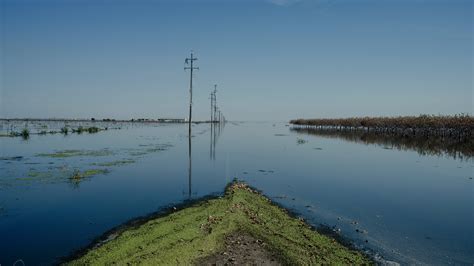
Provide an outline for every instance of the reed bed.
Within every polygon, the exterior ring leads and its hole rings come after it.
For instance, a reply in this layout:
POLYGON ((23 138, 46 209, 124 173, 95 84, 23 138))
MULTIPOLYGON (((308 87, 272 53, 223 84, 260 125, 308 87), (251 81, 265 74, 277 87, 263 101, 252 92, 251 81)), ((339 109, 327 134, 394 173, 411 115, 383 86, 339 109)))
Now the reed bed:
POLYGON ((356 131, 364 131, 379 134, 399 135, 407 137, 435 136, 464 139, 468 139, 473 136, 474 126, 474 117, 466 114, 459 114, 461 115, 447 116, 424 115, 416 116, 382 117, 362 117, 331 119, 327 118, 321 119, 301 119, 291 120, 290 123, 297 127, 317 128, 323 130, 356 131))

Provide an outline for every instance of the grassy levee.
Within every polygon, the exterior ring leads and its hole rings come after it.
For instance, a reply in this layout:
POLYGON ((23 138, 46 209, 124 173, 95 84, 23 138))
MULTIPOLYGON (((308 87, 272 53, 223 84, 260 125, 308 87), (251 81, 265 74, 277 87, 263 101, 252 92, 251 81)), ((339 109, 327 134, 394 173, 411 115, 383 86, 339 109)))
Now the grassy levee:
POLYGON ((301 220, 292 217, 283 209, 271 203, 269 199, 250 189, 246 184, 234 183, 228 187, 223 197, 198 203, 160 218, 153 219, 137 227, 126 230, 114 239, 88 251, 81 257, 66 264, 74 265, 135 264, 157 265, 192 264, 199 259, 223 250, 223 244, 225 236, 238 231, 245 232, 267 244, 267 248, 284 264, 300 265, 319 264, 373 264, 370 260, 361 253, 350 249, 342 245, 332 238, 318 233, 301 220))

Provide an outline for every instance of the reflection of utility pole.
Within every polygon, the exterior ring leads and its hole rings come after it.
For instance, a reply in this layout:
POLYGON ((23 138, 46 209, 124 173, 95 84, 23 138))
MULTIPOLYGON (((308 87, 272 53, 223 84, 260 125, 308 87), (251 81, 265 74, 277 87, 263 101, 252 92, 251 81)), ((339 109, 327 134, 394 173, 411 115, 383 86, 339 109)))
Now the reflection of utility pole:
POLYGON ((189 153, 188 162, 188 196, 189 200, 191 197, 192 188, 191 190, 192 183, 192 168, 191 143, 191 134, 188 139, 188 155, 189 153))
POLYGON ((185 59, 185 64, 188 65, 190 64, 190 67, 186 67, 183 69, 188 70, 189 68, 190 72, 190 95, 189 114, 189 122, 188 120, 189 126, 189 137, 191 137, 191 131, 192 113, 192 88, 193 82, 192 84, 193 76, 193 70, 198 70, 199 68, 193 66, 193 62, 198 59, 194 57, 193 58, 193 53, 191 50, 191 57, 185 59))
POLYGON ((214 87, 213 95, 214 107, 214 115, 213 119, 215 120, 216 119, 215 114, 215 109, 217 105, 216 98, 217 88, 217 84, 215 84, 214 87))
POLYGON ((211 105, 211 112, 210 121, 212 124, 213 118, 213 103, 214 105, 213 100, 213 94, 212 91, 210 95, 211 105))
POLYGON ((214 85, 214 122, 217 122, 217 108, 218 110, 217 103, 217 85, 214 85))

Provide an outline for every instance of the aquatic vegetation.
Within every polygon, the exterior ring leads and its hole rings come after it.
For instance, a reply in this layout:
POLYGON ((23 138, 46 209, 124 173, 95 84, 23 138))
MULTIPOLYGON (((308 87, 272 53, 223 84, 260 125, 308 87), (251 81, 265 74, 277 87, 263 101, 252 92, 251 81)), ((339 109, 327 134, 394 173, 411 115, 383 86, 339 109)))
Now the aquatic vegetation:
POLYGON ((101 174, 105 174, 109 173, 109 170, 107 169, 90 169, 82 171, 82 172, 76 169, 71 176, 70 179, 75 180, 79 180, 97 175, 101 174))
POLYGON ((109 173, 109 169, 88 169, 81 171, 79 169, 75 169, 71 170, 68 166, 61 166, 63 167, 49 168, 46 170, 40 170, 32 169, 28 172, 26 177, 21 177, 9 180, 8 180, 11 186, 15 182, 31 182, 50 183, 54 183, 63 182, 67 180, 75 181, 76 183, 82 180, 96 175, 105 174, 109 173))
POLYGON ((30 137, 30 133, 28 129, 26 128, 24 128, 21 132, 20 134, 22 138, 26 140, 27 139, 30 137))
POLYGON ((129 149, 129 155, 132 156, 140 156, 149 154, 168 150, 169 148, 173 146, 174 145, 168 144, 148 144, 144 145, 138 145, 141 147, 146 147, 148 148, 140 149, 129 149))
POLYGON ((132 159, 126 159, 124 160, 120 160, 108 162, 100 163, 93 163, 92 165, 102 166, 104 167, 119 166, 127 164, 135 163, 136 161, 132 159))
POLYGON ((131 156, 142 156, 148 154, 148 152, 144 151, 130 151, 129 154, 131 156))
POLYGON ((21 156, 14 156, 10 157, 0 157, 0 160, 9 161, 19 161, 23 159, 25 157, 21 156))
POLYGON ((291 265, 338 264, 373 264, 370 260, 361 253, 349 249, 328 236, 322 235, 314 230, 301 219, 291 217, 285 210, 271 203, 271 201, 246 185, 241 183, 233 183, 226 190, 224 197, 196 203, 187 208, 176 210, 167 216, 136 222, 133 227, 119 230, 107 236, 107 240, 97 245, 75 260, 67 263, 71 265, 135 264, 166 265, 175 264, 190 265, 216 253, 221 253, 225 248, 225 237, 234 234, 246 234, 265 244, 267 250, 273 254, 281 263, 291 265))
POLYGON ((84 178, 93 176, 101 174, 105 174, 109 173, 109 170, 107 169, 90 169, 83 171, 81 174, 84 178))
POLYGON ((99 132, 100 129, 97 127, 90 127, 88 128, 87 129, 88 133, 95 133, 99 132))
POLYGON ((307 141, 303 139, 299 138, 297 140, 297 144, 305 144, 307 141))
POLYGON ((67 135, 69 131, 68 127, 64 126, 65 127, 62 127, 60 132, 65 135, 67 135))
POLYGON ((449 138, 453 138, 470 139, 474 133, 474 117, 466 114, 462 114, 451 116, 433 116, 429 115, 390 117, 360 117, 336 119, 296 119, 289 122, 295 126, 310 127, 317 128, 322 130, 326 129, 331 130, 344 130, 349 131, 360 130, 382 134, 401 135, 409 137, 426 136, 439 136, 449 138))
POLYGON ((44 153, 38 154, 35 156, 41 157, 62 158, 81 156, 108 156, 113 155, 112 151, 108 149, 104 149, 100 150, 66 150, 58 151, 51 153, 44 153))
POLYGON ((84 128, 81 126, 80 126, 76 129, 72 129, 73 133, 82 134, 84 132, 84 128))

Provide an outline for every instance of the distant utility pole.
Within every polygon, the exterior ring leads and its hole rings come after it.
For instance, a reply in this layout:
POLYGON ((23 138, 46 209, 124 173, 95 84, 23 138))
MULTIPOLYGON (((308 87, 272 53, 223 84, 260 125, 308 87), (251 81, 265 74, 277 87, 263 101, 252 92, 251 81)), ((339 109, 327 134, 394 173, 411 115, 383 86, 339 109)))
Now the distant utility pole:
POLYGON ((191 137, 191 131, 192 111, 192 98, 193 74, 193 70, 197 70, 200 68, 198 67, 194 67, 193 64, 194 61, 198 59, 194 57, 193 56, 193 51, 191 51, 191 55, 190 58, 186 58, 185 60, 185 64, 188 65, 190 65, 190 67, 184 67, 185 70, 190 70, 190 96, 189 115, 189 122, 188 120, 189 126, 189 137, 191 137))

